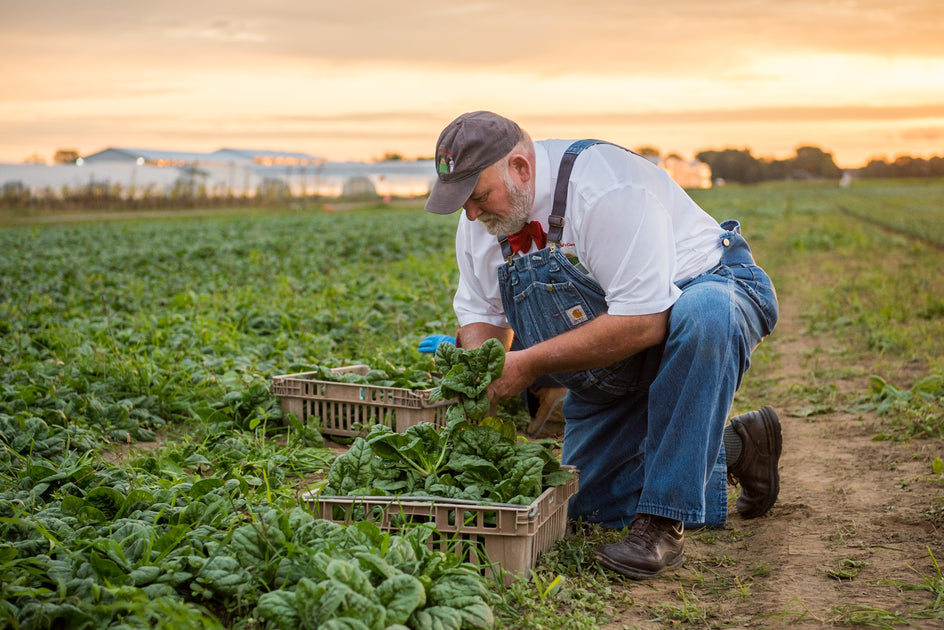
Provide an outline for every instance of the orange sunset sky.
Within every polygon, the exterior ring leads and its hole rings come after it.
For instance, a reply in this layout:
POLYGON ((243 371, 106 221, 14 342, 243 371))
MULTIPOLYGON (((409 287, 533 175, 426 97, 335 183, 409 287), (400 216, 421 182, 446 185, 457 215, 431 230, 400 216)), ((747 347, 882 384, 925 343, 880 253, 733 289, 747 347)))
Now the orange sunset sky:
POLYGON ((474 109, 490 109, 515 119, 536 138, 600 137, 630 147, 651 146, 689 158, 704 149, 749 148, 756 157, 790 158, 798 145, 812 144, 832 153, 841 167, 860 167, 873 157, 944 155, 944 6, 941 1, 807 0, 751 1, 481 0, 369 0, 212 1, 0 0, 0 162, 17 163, 36 153, 49 161, 57 148, 74 148, 84 155, 112 146, 203 152, 225 147, 302 151, 332 160, 369 160, 394 151, 408 157, 431 156, 439 130, 456 115, 474 109))

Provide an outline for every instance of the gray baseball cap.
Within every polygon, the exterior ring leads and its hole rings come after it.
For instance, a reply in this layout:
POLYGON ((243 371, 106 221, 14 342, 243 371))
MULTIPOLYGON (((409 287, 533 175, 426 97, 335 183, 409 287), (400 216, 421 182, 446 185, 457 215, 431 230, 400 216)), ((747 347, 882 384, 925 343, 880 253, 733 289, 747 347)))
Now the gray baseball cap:
POLYGON ((436 147, 435 165, 438 178, 434 183, 425 206, 426 211, 437 214, 450 214, 459 210, 472 194, 481 172, 511 152, 522 136, 519 126, 512 121, 489 111, 476 111, 463 114, 451 122, 440 134, 436 147))

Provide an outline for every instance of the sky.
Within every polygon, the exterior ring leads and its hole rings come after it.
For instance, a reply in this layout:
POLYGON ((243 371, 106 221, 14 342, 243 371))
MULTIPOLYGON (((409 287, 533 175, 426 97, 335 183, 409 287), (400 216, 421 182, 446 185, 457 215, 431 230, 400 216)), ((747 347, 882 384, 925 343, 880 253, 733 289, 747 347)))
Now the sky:
POLYGON ((801 146, 816 146, 832 154, 840 167, 855 168, 874 158, 944 156, 944 12, 940 0, 718 0, 714 2, 679 0, 435 0, 204 0, 145 2, 138 0, 0 0, 0 162, 18 163, 35 154, 49 162, 57 149, 76 149, 82 156, 110 147, 209 152, 223 147, 306 152, 330 160, 371 160, 393 152, 407 158, 432 157, 440 129, 462 112, 487 108, 515 120, 535 138, 602 138, 630 148, 649 147, 691 159, 701 150, 749 149, 755 157, 786 159, 801 146))

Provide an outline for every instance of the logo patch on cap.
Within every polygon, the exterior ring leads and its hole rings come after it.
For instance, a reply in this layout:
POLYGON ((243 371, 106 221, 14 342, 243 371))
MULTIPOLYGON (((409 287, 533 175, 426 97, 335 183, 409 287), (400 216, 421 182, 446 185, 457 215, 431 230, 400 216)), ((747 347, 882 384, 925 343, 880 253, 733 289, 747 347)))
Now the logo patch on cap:
POLYGON ((439 151, 437 157, 437 172, 440 174, 448 174, 453 172, 455 168, 455 162, 452 154, 444 151, 439 151))
POLYGON ((588 321, 588 317, 584 308, 580 305, 575 305, 566 310, 565 312, 572 326, 575 326, 588 321))

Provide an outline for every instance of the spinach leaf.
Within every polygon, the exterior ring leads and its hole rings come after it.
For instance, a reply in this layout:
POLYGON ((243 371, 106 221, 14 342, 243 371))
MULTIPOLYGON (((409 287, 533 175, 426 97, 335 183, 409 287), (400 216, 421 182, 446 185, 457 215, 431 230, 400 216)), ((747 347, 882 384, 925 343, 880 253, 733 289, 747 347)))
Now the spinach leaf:
POLYGON ((297 607, 297 596, 296 591, 284 590, 276 590, 261 595, 255 610, 260 619, 267 621, 281 630, 296 630, 300 625, 300 617, 297 607))
POLYGON ((374 592, 377 601, 386 608, 386 624, 405 624, 413 612, 426 605, 426 592, 422 582, 413 576, 402 573, 389 578, 377 586, 374 592))
POLYGON ((355 494, 369 485, 372 477, 372 461, 375 454, 364 439, 357 437, 346 452, 336 458, 329 469, 326 493, 341 495, 355 494))

